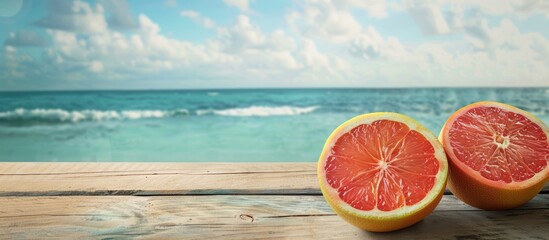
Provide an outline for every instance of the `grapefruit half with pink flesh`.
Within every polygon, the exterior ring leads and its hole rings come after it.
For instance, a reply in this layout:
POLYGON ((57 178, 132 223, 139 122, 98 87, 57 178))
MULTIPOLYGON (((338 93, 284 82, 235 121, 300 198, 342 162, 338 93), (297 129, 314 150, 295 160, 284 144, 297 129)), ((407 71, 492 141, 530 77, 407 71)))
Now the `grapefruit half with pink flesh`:
POLYGON ((371 113, 355 117, 340 125, 328 138, 322 151, 318 164, 318 177, 323 195, 334 211, 345 220, 362 229, 377 232, 383 232, 401 229, 416 223, 432 212, 439 202, 445 189, 448 169, 448 165, 444 151, 436 136, 412 118, 396 113, 371 113))
POLYGON ((489 210, 509 209, 524 204, 535 196, 543 187, 549 176, 549 154, 548 129, 543 122, 528 112, 506 104, 495 102, 478 102, 464 107, 455 112, 446 122, 439 136, 447 155, 450 167, 448 187, 453 194, 466 203, 474 207, 489 210))

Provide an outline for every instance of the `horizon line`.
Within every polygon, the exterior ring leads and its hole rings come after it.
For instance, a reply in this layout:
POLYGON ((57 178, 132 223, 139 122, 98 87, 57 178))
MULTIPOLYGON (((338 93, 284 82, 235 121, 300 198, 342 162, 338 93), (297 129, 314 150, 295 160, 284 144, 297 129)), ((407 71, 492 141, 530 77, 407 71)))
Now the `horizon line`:
POLYGON ((36 89, 22 90, 0 90, 0 93, 33 92, 76 92, 99 91, 126 92, 137 91, 214 91, 237 90, 331 90, 329 89, 338 90, 348 90, 352 89, 363 90, 376 90, 419 89, 514 89, 512 88, 521 89, 544 88, 549 88, 549 86, 472 86, 417 86, 395 87, 390 87, 384 86, 386 87, 250 87, 206 88, 158 88, 126 89, 100 89, 102 88, 94 89, 48 89, 40 90, 36 89))

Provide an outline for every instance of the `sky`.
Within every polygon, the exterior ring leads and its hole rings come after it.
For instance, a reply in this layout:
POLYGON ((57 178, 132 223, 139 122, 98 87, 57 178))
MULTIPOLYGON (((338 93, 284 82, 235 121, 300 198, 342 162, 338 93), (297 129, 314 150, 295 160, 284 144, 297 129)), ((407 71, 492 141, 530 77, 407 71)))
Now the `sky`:
POLYGON ((276 0, 190 0, 140 1, 106 0, 89 1, 77 0, 1 0, 0 5, 0 91, 123 89, 188 89, 330 87, 367 87, 549 87, 549 0, 447 0, 404 0, 400 1, 382 0, 276 0))

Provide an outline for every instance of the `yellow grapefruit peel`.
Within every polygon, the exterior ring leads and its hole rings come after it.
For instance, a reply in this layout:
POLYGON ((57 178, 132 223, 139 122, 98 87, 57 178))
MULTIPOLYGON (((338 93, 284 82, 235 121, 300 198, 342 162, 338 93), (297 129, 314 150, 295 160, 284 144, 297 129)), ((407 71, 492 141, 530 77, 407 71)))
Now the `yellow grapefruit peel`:
POLYGON ((357 116, 345 122, 335 129, 328 138, 319 159, 318 166, 318 177, 322 193, 330 206, 337 214, 348 222, 358 227, 369 231, 378 232, 383 232, 392 231, 404 228, 419 222, 433 211, 440 201, 443 195, 445 189, 448 172, 448 165, 445 154, 441 145, 434 134, 410 117, 398 113, 382 112, 377 112, 357 116), (348 204, 339 197, 337 190, 330 186, 324 173, 326 164, 326 160, 331 150, 335 143, 341 136, 357 126, 364 124, 370 124, 378 120, 387 120, 399 122, 404 124, 412 131, 416 131, 425 137, 433 147, 435 151, 434 156, 439 162, 439 169, 434 186, 421 201, 416 204, 409 206, 404 206, 391 211, 383 211, 376 209, 366 211, 357 209, 348 204))

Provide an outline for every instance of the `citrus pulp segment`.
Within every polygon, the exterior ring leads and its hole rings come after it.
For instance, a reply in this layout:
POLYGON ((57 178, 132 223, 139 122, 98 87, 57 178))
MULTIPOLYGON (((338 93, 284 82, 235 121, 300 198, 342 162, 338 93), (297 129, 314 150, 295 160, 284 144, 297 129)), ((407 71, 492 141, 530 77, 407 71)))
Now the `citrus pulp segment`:
POLYGON ((549 142, 547 136, 548 130, 541 120, 527 112, 512 106, 496 102, 479 102, 467 106, 457 111, 448 119, 441 132, 440 137, 448 157, 450 165, 449 189, 459 198, 472 206, 484 209, 492 210, 513 208, 530 200, 542 189, 549 176, 549 142))
POLYGON ((330 206, 343 218, 352 224, 364 229, 372 231, 390 231, 406 227, 419 221, 429 214, 436 206, 440 200, 444 191, 448 167, 445 155, 442 147, 434 135, 414 120, 404 115, 393 113, 370 113, 353 118, 339 126, 330 136, 327 140, 319 160, 318 173, 321 189, 330 206))

